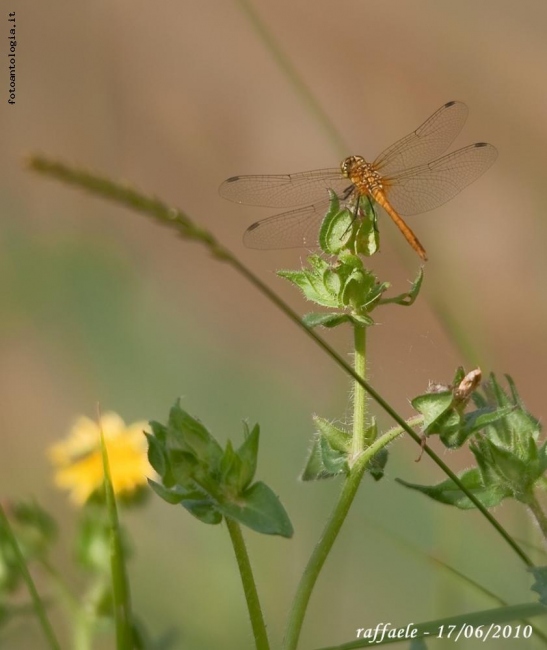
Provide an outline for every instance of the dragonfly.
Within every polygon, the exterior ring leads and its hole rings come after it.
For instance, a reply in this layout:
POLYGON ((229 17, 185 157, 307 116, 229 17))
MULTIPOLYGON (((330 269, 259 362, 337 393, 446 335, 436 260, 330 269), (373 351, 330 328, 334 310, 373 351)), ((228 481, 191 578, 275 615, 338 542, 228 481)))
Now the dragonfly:
POLYGON ((468 107, 461 101, 449 101, 441 107, 418 128, 386 149, 371 164, 358 154, 345 158, 339 167, 279 175, 244 175, 230 177, 220 185, 219 192, 222 197, 240 204, 276 208, 296 208, 255 222, 246 230, 243 239, 246 246, 255 249, 311 248, 316 244, 319 227, 329 204, 327 190, 334 191, 343 203, 354 207, 356 217, 361 197, 368 197, 389 215, 411 246, 423 260, 427 260, 426 250, 402 217, 423 213, 434 209, 448 201, 483 174, 494 162, 498 155, 495 147, 485 142, 478 142, 439 157, 447 150, 462 129, 468 115, 468 107))

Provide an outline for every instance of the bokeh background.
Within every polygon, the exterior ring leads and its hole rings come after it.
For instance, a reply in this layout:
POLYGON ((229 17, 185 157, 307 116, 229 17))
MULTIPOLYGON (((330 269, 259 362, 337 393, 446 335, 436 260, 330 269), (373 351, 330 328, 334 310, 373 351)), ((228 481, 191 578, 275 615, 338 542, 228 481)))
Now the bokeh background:
MULTIPOLYGON (((4 0, 0 43, 7 43, 9 10, 17 13, 17 105, 7 105, 8 65, 3 65, 0 108, 0 290, 0 417, 1 421, 0 492, 3 497, 35 496, 61 520, 62 538, 55 560, 77 584, 69 543, 77 513, 54 487, 44 450, 65 434, 79 414, 93 416, 96 402, 129 420, 165 418, 176 396, 223 441, 241 436, 241 419, 262 423, 259 476, 277 490, 297 529, 292 541, 246 533, 274 647, 279 647, 286 615, 297 581, 339 489, 339 483, 304 484, 297 481, 313 434, 312 413, 343 421, 348 408, 348 380, 331 361, 236 273, 143 217, 33 174, 24 168, 24 155, 40 152, 128 182, 181 208, 218 237, 300 313, 308 310, 298 293, 274 275, 277 268, 298 268, 305 250, 258 252, 245 249, 240 238, 247 225, 270 212, 231 204, 218 197, 218 185, 232 174, 289 172, 333 166, 351 152, 370 158, 416 127, 445 102, 456 98, 470 105, 470 117, 455 147, 484 139, 499 148, 499 160, 487 174, 445 206, 410 221, 429 253, 423 293, 412 309, 385 308, 369 336, 370 381, 405 417, 413 414, 407 400, 424 390, 430 380, 448 382, 459 364, 512 375, 527 405, 537 417, 544 418, 547 350, 546 243, 547 95, 545 91, 547 4, 542 0, 461 0, 457 3, 432 0, 197 1, 35 2, 4 0), (349 144, 346 151, 337 148, 316 107, 349 144)), ((436 556, 512 603, 530 601, 529 578, 518 558, 477 514, 456 512, 410 493, 393 481, 396 476, 423 483, 443 477, 427 458, 417 465, 415 444, 404 439, 393 446, 385 480, 376 485, 367 479, 316 588, 302 637, 302 649, 352 641, 356 629, 387 621, 400 625, 496 606, 493 602, 429 561, 436 556)), ((174 647, 189 650, 252 648, 243 595, 225 527, 206 527, 182 510, 152 499, 146 509, 125 519, 135 545, 131 576, 135 608, 154 636, 172 628, 179 634, 174 647)), ((385 215, 381 220, 382 252, 371 264, 400 293, 415 275, 420 262, 385 215)), ((516 535, 535 541, 537 533, 519 508, 509 502, 494 513, 516 535)), ((2 643, 5 648, 46 647, 37 627, 13 625, 2 643)), ((350 331, 341 329, 324 335, 343 354, 350 353, 350 331)), ((467 454, 440 452, 457 472, 472 462, 467 454)), ((375 408, 383 427, 390 421, 375 408)))

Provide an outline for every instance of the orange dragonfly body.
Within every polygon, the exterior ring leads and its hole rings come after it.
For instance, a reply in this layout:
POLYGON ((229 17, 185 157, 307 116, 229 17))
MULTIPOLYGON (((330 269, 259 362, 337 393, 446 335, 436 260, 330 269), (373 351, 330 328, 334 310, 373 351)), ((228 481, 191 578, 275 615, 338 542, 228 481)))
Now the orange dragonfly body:
POLYGON ((486 171, 498 157, 496 148, 485 142, 475 143, 438 158, 449 147, 463 127, 468 114, 468 107, 461 102, 452 101, 445 104, 415 131, 392 145, 369 164, 362 156, 350 156, 341 163, 340 167, 285 175, 255 175, 230 177, 219 187, 221 196, 237 203, 268 207, 304 206, 253 223, 245 232, 244 242, 249 248, 274 249, 298 247, 311 247, 316 243, 318 230, 329 201, 326 190, 334 190, 343 202, 357 204, 360 196, 368 196, 388 213, 412 247, 423 260, 427 259, 425 249, 402 217, 432 210, 449 200, 486 171))

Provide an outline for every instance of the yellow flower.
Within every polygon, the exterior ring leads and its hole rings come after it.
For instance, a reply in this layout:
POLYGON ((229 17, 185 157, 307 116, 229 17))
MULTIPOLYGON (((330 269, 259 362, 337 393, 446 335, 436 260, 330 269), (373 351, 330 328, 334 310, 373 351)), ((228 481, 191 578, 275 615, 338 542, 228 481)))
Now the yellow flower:
POLYGON ((90 496, 103 485, 103 469, 99 430, 103 431, 108 457, 114 492, 117 496, 121 494, 128 496, 146 484, 146 475, 154 474, 148 462, 146 453, 147 445, 143 430, 147 426, 147 422, 136 422, 127 426, 117 413, 109 412, 101 416, 100 425, 87 417, 81 417, 75 423, 66 439, 50 448, 48 454, 52 462, 56 467, 55 482, 58 487, 71 490, 71 500, 80 505, 85 503, 90 496))

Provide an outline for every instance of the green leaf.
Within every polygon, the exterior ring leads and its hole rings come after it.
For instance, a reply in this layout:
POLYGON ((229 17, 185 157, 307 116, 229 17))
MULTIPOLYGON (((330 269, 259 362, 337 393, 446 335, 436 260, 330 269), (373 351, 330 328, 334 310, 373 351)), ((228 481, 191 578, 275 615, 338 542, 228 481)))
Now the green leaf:
POLYGON ((540 567, 530 567, 529 570, 533 575, 536 581, 532 586, 531 589, 539 594, 539 599, 540 603, 547 606, 547 566, 540 567))
POLYGON ((163 445, 162 445, 158 439, 151 434, 144 432, 148 442, 148 452, 147 452, 149 463, 159 476, 163 477, 167 470, 167 460, 163 445))
POLYGON ((194 478, 195 471, 199 464, 197 458, 191 453, 175 449, 169 452, 170 468, 172 475, 176 482, 185 487, 187 487, 191 485, 194 478))
POLYGON ((320 436, 320 444, 322 460, 325 470, 330 476, 335 476, 341 473, 347 474, 349 471, 349 467, 347 461, 347 454, 339 451, 333 448, 325 436, 320 436))
POLYGON ((219 504, 219 509, 224 515, 233 519, 259 533, 291 537, 293 533, 293 527, 285 510, 275 493, 265 484, 261 482, 257 482, 240 495, 236 501, 226 502, 219 504))
POLYGON ((336 427, 333 423, 326 419, 319 416, 314 416, 313 420, 318 429, 320 434, 328 441, 333 450, 335 450, 346 453, 350 450, 352 437, 349 432, 342 428, 336 427))
POLYGON ((302 292, 307 300, 311 301, 326 307, 338 307, 339 303, 336 293, 332 293, 330 289, 325 285, 325 274, 330 268, 328 263, 315 255, 312 255, 307 258, 312 270, 290 271, 278 271, 277 275, 286 279, 297 286, 302 292))
POLYGON ((222 450, 220 446, 202 423, 192 417, 180 407, 180 399, 176 403, 169 413, 168 432, 170 439, 170 446, 192 452, 199 459, 203 461, 208 462, 215 460, 219 461, 222 456, 222 450))
POLYGON ((203 490, 194 488, 186 489, 176 485, 173 489, 168 489, 152 480, 148 478, 148 483, 157 495, 170 505, 176 505, 181 504, 188 512, 201 521, 207 524, 218 524, 222 519, 222 515, 218 510, 216 502, 203 490))
POLYGON ((324 252, 330 255, 337 255, 346 245, 349 240, 352 236, 352 230, 353 216, 346 208, 340 209, 340 203, 336 193, 329 191, 330 201, 329 208, 321 225, 318 239, 320 247, 324 252))
POLYGON ((322 453, 319 438, 316 438, 314 441, 304 468, 300 477, 301 481, 309 481, 323 479, 332 477, 325 470, 322 460, 322 453))
POLYGON ((246 489, 250 484, 256 472, 258 451, 259 445, 260 429, 257 423, 249 433, 247 424, 244 422, 245 432, 245 439, 237 451, 237 454, 241 461, 241 468, 238 485, 239 491, 246 489))
POLYGON ((439 418, 449 410, 453 402, 453 395, 451 390, 434 393, 427 393, 419 396, 411 400, 412 407, 424 416, 424 422, 423 427, 426 434, 429 429, 433 429, 433 425, 439 420, 439 418))
POLYGON ((215 525, 219 524, 222 520, 222 515, 217 505, 208 498, 198 499, 184 499, 181 503, 182 506, 196 518, 206 524, 215 525))
POLYGON ((229 488, 233 488, 238 494, 240 490, 238 488, 242 466, 241 460, 233 449, 231 442, 228 439, 220 465, 220 481, 229 488))
POLYGON ((515 408, 510 406, 508 407, 495 410, 491 408, 481 408, 464 415, 464 421, 463 428, 465 432, 466 438, 505 417, 515 408))
POLYGON ((149 424, 150 427, 154 436, 160 444, 165 445, 167 440, 167 427, 158 422, 154 421, 150 421, 149 424))
POLYGON ((347 460, 347 449, 351 442, 351 436, 343 430, 339 429, 323 418, 315 416, 314 420, 319 430, 309 455, 306 465, 300 478, 304 481, 319 480, 330 478, 349 471, 347 460))
POLYGON ((312 312, 307 314, 302 317, 302 320, 307 327, 312 328, 320 326, 329 328, 333 328, 344 323, 351 322, 354 320, 349 314, 341 313, 316 313, 312 312))
MULTIPOLYGON (((448 479, 436 485, 432 486, 421 485, 409 483, 400 479, 396 479, 398 482, 407 487, 418 491, 441 503, 455 506, 461 509, 473 509, 477 508, 452 480, 448 479)), ((464 485, 485 507, 489 508, 497 505, 505 498, 511 496, 509 492, 503 491, 497 486, 486 487, 483 483, 481 475, 477 468, 473 468, 462 473, 459 478, 464 485)))
POLYGON ((390 298, 380 300, 380 304, 384 304, 393 303, 402 306, 410 306, 414 303, 418 296, 422 286, 424 274, 423 271, 423 267, 420 267, 416 278, 412 284, 409 291, 390 298))
POLYGON ((175 489, 169 489, 151 479, 147 479, 150 486, 157 495, 162 499, 168 503, 172 505, 177 505, 182 501, 184 497, 184 493, 180 493, 175 489))
POLYGON ((366 470, 372 477, 376 482, 383 478, 389 455, 387 448, 383 448, 377 453, 373 457, 370 461, 366 469, 366 470))
POLYGON ((359 215, 358 222, 355 234, 355 249, 356 253, 366 256, 371 256, 379 251, 379 233, 377 225, 377 216, 374 207, 374 203, 368 196, 360 197, 359 215))

